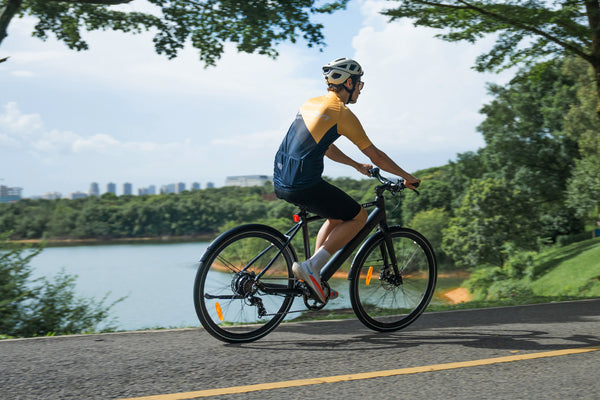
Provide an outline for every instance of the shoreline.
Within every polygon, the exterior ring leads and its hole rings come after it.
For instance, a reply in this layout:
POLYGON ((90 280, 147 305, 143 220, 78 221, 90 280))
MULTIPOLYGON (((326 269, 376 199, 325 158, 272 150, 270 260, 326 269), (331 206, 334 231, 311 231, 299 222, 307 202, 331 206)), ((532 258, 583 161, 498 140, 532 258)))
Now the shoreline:
POLYGON ((211 242, 217 236, 207 234, 206 235, 186 236, 169 236, 153 237, 131 238, 97 239, 98 238, 78 239, 34 239, 10 240, 9 243, 18 244, 45 244, 45 247, 57 247, 80 246, 102 245, 135 244, 159 244, 180 243, 211 242))

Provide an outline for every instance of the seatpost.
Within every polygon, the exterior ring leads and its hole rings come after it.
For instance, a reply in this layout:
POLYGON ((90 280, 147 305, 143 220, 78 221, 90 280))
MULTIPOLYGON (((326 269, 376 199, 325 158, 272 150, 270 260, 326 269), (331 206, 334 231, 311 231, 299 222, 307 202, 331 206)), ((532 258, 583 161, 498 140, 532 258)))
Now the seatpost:
POLYGON ((305 259, 309 259, 311 256, 310 242, 309 235, 307 216, 307 211, 302 208, 298 214, 300 218, 303 238, 305 257, 305 259))

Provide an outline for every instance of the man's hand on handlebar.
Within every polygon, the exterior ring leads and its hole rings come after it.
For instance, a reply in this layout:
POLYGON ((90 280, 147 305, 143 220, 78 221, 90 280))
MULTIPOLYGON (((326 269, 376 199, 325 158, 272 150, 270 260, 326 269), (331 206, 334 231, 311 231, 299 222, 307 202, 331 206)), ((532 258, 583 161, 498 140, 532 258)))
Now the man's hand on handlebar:
POLYGON ((411 176, 411 179, 405 179, 404 184, 407 188, 414 190, 414 189, 418 188, 419 184, 420 184, 421 180, 417 178, 415 178, 411 176))
MULTIPOLYGON (((411 180, 403 179, 397 182, 404 187, 411 189, 415 191, 418 195, 420 193, 415 189, 420 185, 421 179, 415 178, 410 175, 411 180)), ((377 178, 380 182, 384 183, 386 182, 393 183, 386 178, 381 177, 379 168, 371 168, 368 172, 371 177, 377 178)))
POLYGON ((371 175, 370 171, 373 169, 373 165, 369 164, 365 164, 359 163, 355 167, 359 172, 367 176, 371 176, 371 175))

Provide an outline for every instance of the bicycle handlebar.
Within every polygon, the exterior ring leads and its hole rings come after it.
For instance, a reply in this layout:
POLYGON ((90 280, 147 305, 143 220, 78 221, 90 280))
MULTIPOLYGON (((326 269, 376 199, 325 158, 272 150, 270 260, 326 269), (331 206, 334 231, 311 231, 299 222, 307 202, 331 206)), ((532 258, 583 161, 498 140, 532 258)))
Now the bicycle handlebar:
MULTIPOLYGON (((405 180, 399 180, 395 182, 387 178, 380 176, 380 168, 373 168, 369 170, 370 176, 376 178, 384 185, 386 189, 395 194, 401 191, 406 188, 405 184, 405 180)), ((418 182, 412 185, 416 188, 412 189, 417 195, 421 194, 415 189, 419 186, 418 182)))

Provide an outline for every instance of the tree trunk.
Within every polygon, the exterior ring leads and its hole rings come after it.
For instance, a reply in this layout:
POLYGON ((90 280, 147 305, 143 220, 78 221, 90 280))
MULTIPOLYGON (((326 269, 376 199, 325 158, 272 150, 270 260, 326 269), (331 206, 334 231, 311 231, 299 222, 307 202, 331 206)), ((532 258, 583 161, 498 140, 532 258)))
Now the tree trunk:
POLYGON ((16 13, 20 9, 23 0, 8 0, 7 4, 0 10, 0 45, 4 39, 7 35, 7 28, 10 22, 16 13))
POLYGON ((596 0, 585 0, 586 12, 591 35, 590 61, 594 69, 597 92, 598 106, 596 110, 598 118, 600 119, 600 1, 596 0))

